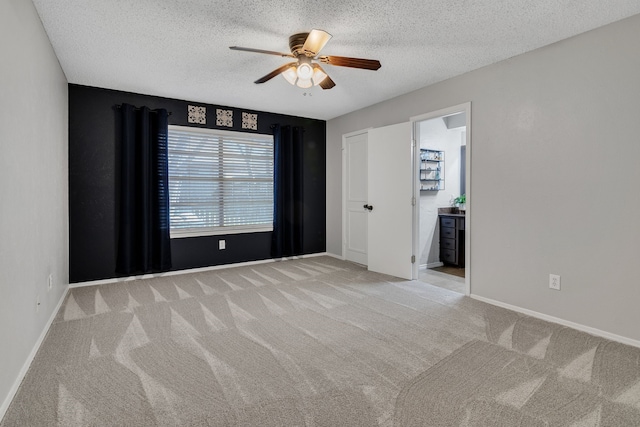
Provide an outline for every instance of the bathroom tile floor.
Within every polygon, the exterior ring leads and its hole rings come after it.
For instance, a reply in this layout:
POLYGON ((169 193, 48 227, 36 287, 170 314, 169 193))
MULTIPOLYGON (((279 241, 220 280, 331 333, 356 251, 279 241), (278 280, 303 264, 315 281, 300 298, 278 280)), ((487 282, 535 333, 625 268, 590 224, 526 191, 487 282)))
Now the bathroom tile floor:
POLYGON ((417 280, 436 286, 444 288, 464 294, 465 292, 465 279, 457 276, 436 271, 432 269, 420 269, 419 274, 419 279, 417 280))

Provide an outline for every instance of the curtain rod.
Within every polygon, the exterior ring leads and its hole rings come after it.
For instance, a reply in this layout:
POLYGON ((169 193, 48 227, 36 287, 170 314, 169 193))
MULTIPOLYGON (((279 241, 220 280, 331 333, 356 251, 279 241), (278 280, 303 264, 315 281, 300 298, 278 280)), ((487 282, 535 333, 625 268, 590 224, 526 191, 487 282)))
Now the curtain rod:
MULTIPOLYGON (((120 109, 122 106, 122 104, 116 104, 115 107, 116 108, 120 109)), ((173 115, 172 114, 172 112, 168 111, 167 114, 169 116, 173 115)), ((140 108, 138 107, 134 107, 134 110, 140 110, 140 108)), ((157 109, 149 109, 152 111, 157 111, 157 109)))

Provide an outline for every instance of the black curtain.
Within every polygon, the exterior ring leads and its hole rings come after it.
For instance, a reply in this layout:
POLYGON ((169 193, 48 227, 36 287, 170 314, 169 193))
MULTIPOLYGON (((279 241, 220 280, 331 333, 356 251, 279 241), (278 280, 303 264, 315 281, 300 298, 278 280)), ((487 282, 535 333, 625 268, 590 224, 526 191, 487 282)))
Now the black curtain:
POLYGON ((168 165, 167 141, 168 129, 168 114, 165 109, 151 110, 146 107, 137 108, 128 104, 122 104, 120 108, 121 115, 120 176, 120 200, 118 248, 116 272, 127 275, 166 271, 171 268, 169 213, 168 165))
POLYGON ((302 254, 303 246, 303 137, 304 129, 300 127, 273 125, 272 128, 274 136, 274 219, 272 241, 272 257, 277 258, 298 255, 302 254))

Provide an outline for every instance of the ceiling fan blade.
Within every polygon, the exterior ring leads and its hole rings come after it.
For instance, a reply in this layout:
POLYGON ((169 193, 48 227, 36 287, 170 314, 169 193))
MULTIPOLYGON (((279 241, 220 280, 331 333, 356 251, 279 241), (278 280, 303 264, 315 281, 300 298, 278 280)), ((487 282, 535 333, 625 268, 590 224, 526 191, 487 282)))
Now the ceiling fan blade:
POLYGON ((318 85, 324 90, 330 89, 336 86, 335 82, 327 75, 327 76, 324 80, 323 78, 322 82, 318 85))
POLYGON ((280 67, 270 73, 255 81, 254 83, 259 84, 266 82, 280 74, 285 71, 292 66, 296 65, 298 63, 294 62, 291 62, 280 67))
POLYGON ((293 58, 294 56, 292 54, 288 53, 284 53, 273 51, 259 49, 249 48, 236 46, 232 46, 228 49, 234 50, 250 52, 274 55, 284 57, 289 57, 293 58))
POLYGON ((322 49, 326 44, 332 37, 332 35, 325 31, 316 29, 313 29, 308 35, 303 45, 302 50, 307 54, 312 56, 316 56, 322 49))
POLYGON ((364 69, 373 70, 377 70, 382 66, 378 60, 365 59, 336 56, 322 56, 318 58, 322 63, 330 65, 364 69))

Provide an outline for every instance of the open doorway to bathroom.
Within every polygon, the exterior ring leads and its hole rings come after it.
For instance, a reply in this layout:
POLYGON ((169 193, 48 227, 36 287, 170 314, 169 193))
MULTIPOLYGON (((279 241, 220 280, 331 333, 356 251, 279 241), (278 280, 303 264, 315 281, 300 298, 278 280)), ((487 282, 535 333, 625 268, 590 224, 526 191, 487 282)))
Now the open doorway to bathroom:
POLYGON ((418 151, 419 173, 419 194, 417 202, 418 213, 417 244, 418 277, 421 281, 461 293, 470 293, 470 286, 467 278, 468 253, 466 249, 467 209, 466 201, 467 189, 467 142, 468 108, 462 108, 457 111, 445 110, 442 114, 414 121, 415 138, 418 151))

